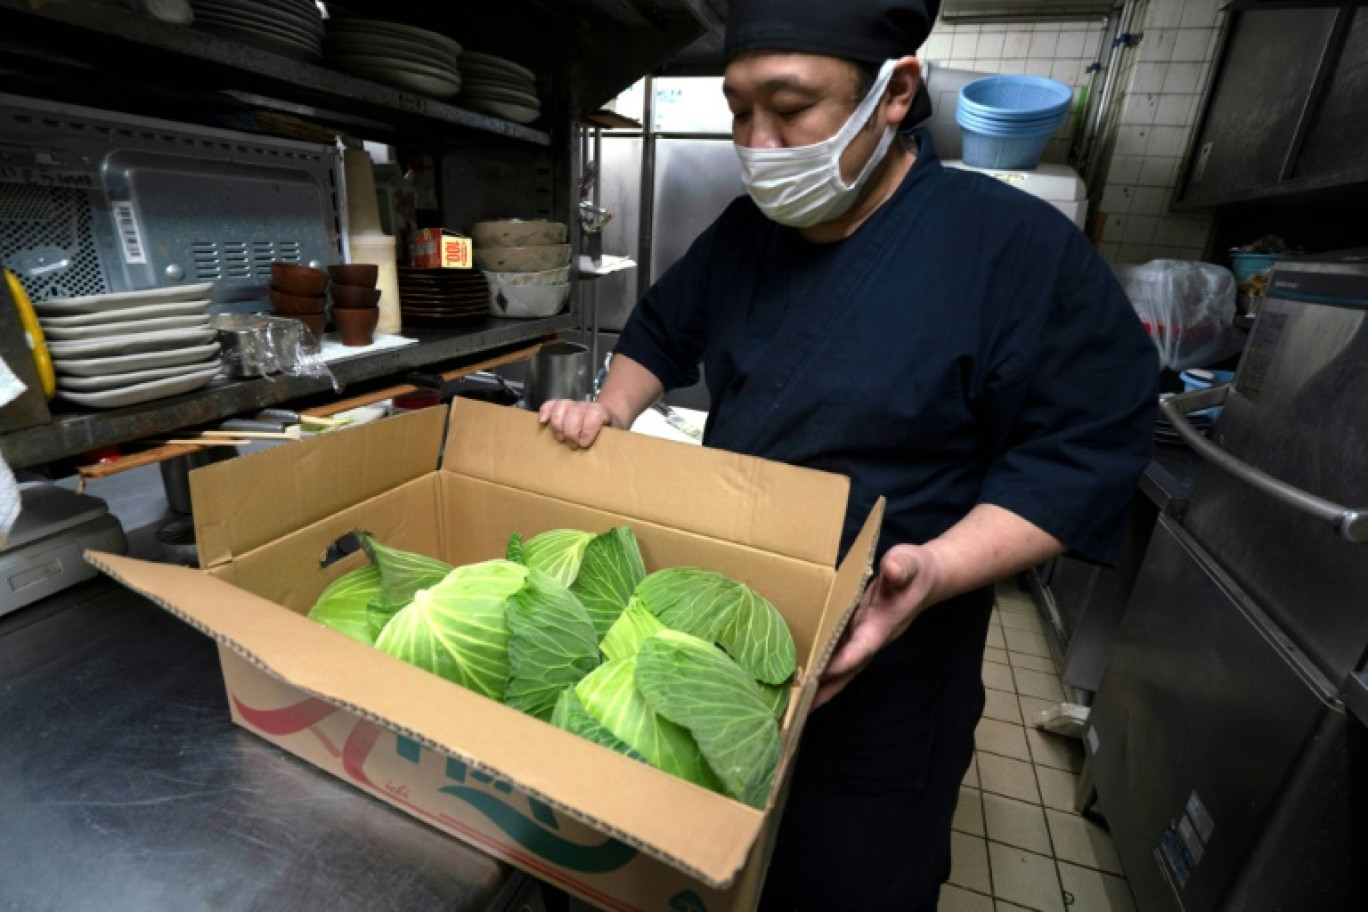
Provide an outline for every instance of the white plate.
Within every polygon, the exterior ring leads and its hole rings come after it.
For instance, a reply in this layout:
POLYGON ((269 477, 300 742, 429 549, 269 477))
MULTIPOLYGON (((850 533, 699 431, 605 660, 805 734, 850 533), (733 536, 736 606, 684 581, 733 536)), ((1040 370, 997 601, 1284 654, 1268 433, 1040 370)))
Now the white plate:
POLYGON ((522 80, 472 69, 463 65, 459 67, 463 80, 474 85, 487 85, 523 93, 536 95, 535 84, 522 80))
POLYGON ((316 43, 323 39, 325 32, 321 17, 310 19, 285 14, 280 10, 240 7, 231 7, 220 4, 197 4, 196 20, 212 18, 225 22, 233 21, 269 30, 278 34, 288 34, 299 39, 316 43))
POLYGON ((183 376, 201 371, 215 365, 221 366, 221 360, 215 355, 212 362, 198 361, 190 364, 94 376, 66 375, 58 378, 58 388, 80 392, 105 391, 153 381, 183 376))
POLYGON ((371 67, 404 72, 448 81, 460 86, 462 81, 459 71, 436 62, 428 63, 379 54, 338 54, 329 55, 327 59, 341 68, 354 67, 371 67))
POLYGON ((216 341, 210 343, 136 354, 91 358, 52 358, 57 375, 98 376, 190 364, 203 360, 219 352, 220 345, 216 341))
POLYGON ((491 68, 498 69, 514 73, 529 81, 535 82, 537 76, 533 71, 514 62, 493 56, 472 51, 466 51, 463 56, 463 61, 478 64, 483 64, 491 68))
POLYGON ((265 17, 269 19, 289 22, 297 25, 306 31, 322 33, 325 24, 313 0, 196 0, 193 4, 197 13, 208 11, 241 12, 265 17))
POLYGON ((540 115, 539 110, 522 106, 476 98, 478 99, 462 99, 462 105, 473 110, 488 114, 522 124, 527 124, 536 120, 540 115))
POLYGON ((63 327, 43 325, 44 334, 48 340, 81 340, 109 338, 114 335, 124 335, 176 329, 185 329, 202 326, 209 327, 208 319, 204 314, 195 315, 163 317, 142 320, 124 321, 85 326, 71 326, 63 327))
POLYGON ((215 339, 218 330, 206 325, 202 328, 179 329, 109 336, 102 339, 90 340, 53 341, 47 345, 53 359, 67 359, 124 355, 154 351, 166 351, 194 344, 203 344, 215 339))
POLYGON ((388 67, 365 66, 349 63, 345 64, 338 62, 336 68, 355 75, 397 88, 440 99, 448 98, 458 93, 460 89, 460 83, 447 79, 428 76, 388 67))
POLYGON ((188 302, 203 298, 210 292, 214 283, 208 282, 162 288, 65 298, 57 298, 31 302, 38 315, 84 314, 116 309, 141 306, 156 303, 188 302))
POLYGON ((221 369, 218 363, 199 371, 181 376, 141 383, 116 389, 97 392, 80 392, 58 388, 57 396, 81 405, 97 408, 115 408, 167 397, 191 391, 206 385, 216 377, 221 369))
POLYGON ((540 101, 533 95, 485 84, 472 84, 468 82, 462 82, 462 94, 464 98, 501 102, 540 110, 540 101))
POLYGON ((425 46, 421 43, 402 38, 385 36, 357 36, 330 34, 324 44, 325 56, 336 54, 356 54, 389 56, 406 60, 442 66, 459 72, 459 58, 436 46, 425 46))
POLYGON ((88 326, 149 319, 155 317, 205 315, 211 303, 207 300, 176 303, 152 304, 71 316, 44 316, 39 319, 40 324, 45 330, 57 327, 69 327, 88 326))
POLYGON ((344 18, 328 19, 326 27, 329 34, 351 34, 355 35, 376 34, 395 35, 429 43, 434 43, 444 48, 448 52, 460 56, 463 52, 462 45, 444 35, 428 30, 399 23, 368 19, 344 18))

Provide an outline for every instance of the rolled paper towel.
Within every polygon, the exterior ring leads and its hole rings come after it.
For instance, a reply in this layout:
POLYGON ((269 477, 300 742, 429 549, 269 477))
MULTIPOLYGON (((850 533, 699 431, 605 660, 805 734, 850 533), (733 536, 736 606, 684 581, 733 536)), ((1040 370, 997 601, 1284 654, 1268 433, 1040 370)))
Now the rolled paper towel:
POLYGON ((380 313, 375 332, 382 334, 398 334, 402 328, 395 249, 396 242, 394 237, 378 233, 368 234, 353 234, 349 236, 351 262, 373 264, 378 267, 377 287, 381 293, 378 305, 380 313))
POLYGON ((344 153, 344 170, 349 228, 350 233, 356 235, 379 234, 382 230, 375 184, 372 158, 364 149, 347 149, 344 153))

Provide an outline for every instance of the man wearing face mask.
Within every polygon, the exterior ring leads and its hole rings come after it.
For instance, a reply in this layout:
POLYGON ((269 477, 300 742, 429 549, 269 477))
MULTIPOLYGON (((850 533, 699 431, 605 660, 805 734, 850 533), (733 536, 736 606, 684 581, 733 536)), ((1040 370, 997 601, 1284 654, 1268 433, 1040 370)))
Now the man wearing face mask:
POLYGON ((724 87, 747 196, 735 201, 643 298, 624 331, 598 402, 547 402, 539 416, 570 446, 590 446, 602 427, 625 428, 665 390, 693 383, 702 363, 712 399, 704 444, 848 475, 852 484, 842 548, 847 548, 877 497, 888 498, 877 572, 826 670, 800 749, 761 908, 774 910, 933 909, 950 868, 949 828, 984 700, 980 671, 996 581, 1067 551, 1108 562, 1119 546, 1121 517, 1150 452, 1158 370, 1157 355, 1120 288, 1081 232, 1049 205, 983 175, 941 167, 925 130, 899 131, 929 115, 914 54, 935 21, 939 0, 730 0, 724 87))

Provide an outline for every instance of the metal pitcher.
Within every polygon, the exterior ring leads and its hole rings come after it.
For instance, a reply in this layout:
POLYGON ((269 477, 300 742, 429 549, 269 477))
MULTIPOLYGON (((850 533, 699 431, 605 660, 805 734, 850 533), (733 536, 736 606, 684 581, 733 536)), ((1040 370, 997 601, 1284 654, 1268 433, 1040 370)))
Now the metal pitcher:
POLYGON ((529 363, 524 391, 524 399, 529 410, 537 411, 544 402, 554 399, 586 400, 590 392, 590 354, 587 346, 566 342, 554 342, 542 347, 529 363))

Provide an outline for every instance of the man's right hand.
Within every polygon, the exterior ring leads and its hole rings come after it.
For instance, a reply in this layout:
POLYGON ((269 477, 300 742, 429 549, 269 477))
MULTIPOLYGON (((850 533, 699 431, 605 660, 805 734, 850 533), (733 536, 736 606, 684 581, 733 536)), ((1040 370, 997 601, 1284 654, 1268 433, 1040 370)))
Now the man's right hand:
POLYGON ((539 422, 549 426, 556 439, 574 449, 590 447, 603 427, 618 427, 613 415, 603 403, 560 399, 544 402, 539 411, 539 422))

